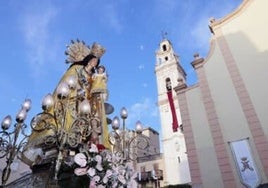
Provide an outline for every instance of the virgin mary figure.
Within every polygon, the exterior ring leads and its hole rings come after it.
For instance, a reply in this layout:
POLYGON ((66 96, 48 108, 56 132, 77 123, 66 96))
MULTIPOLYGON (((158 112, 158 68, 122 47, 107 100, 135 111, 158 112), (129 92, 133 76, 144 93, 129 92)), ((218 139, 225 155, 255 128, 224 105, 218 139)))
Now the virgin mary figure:
MULTIPOLYGON (((84 144, 91 142, 97 144, 101 143, 107 148, 109 144, 107 140, 108 136, 108 132, 107 123, 104 106, 104 101, 96 94, 92 94, 91 89, 93 82, 92 76, 95 72, 96 67, 100 64, 100 59, 105 52, 105 50, 99 43, 93 43, 91 47, 86 46, 84 42, 78 41, 72 41, 67 48, 66 54, 68 57, 66 62, 71 64, 61 79, 53 93, 45 96, 42 103, 43 112, 35 116, 32 120, 31 125, 33 130, 29 138, 23 154, 24 161, 31 166, 42 161, 46 160, 54 154, 57 155, 63 155, 67 152, 74 153, 84 144)), ((58 159, 65 156, 58 156, 58 159)))

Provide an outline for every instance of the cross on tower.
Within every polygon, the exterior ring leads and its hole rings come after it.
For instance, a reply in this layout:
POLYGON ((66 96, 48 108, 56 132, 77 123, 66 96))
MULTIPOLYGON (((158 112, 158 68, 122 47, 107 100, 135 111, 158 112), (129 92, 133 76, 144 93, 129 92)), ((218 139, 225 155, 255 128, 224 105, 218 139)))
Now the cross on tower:
POLYGON ((162 39, 166 39, 167 38, 167 34, 169 34, 165 31, 163 31, 161 32, 162 36, 162 39))

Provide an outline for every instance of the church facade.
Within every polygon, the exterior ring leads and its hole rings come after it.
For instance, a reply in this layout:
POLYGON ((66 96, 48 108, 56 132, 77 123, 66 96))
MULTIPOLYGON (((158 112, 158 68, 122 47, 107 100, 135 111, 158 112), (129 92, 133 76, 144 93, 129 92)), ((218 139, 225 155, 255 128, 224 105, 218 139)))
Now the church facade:
POLYGON ((191 64, 196 72, 198 80, 196 84, 187 87, 186 80, 186 74, 180 65, 178 58, 173 51, 171 43, 167 40, 163 40, 160 44, 160 48, 156 54, 157 62, 155 70, 158 89, 158 104, 160 113, 163 138, 163 147, 167 177, 167 184, 181 184, 189 182, 194 187, 218 188, 231 187, 256 187, 268 184, 268 99, 267 101, 268 91, 266 84, 268 68, 268 14, 266 8, 268 4, 267 0, 244 0, 240 6, 232 13, 219 20, 211 19, 209 25, 212 35, 209 54, 204 59, 196 53, 191 64))

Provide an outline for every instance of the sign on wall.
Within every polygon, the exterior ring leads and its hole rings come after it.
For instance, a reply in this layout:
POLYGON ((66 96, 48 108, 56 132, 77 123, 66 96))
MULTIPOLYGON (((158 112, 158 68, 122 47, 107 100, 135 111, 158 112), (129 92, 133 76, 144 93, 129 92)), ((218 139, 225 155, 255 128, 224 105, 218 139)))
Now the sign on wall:
POLYGON ((241 181, 245 186, 249 188, 253 188, 257 187, 260 183, 261 179, 259 175, 257 167, 255 164, 250 148, 248 139, 243 139, 236 141, 230 142, 230 145, 232 152, 237 168, 237 170, 240 176, 241 181))

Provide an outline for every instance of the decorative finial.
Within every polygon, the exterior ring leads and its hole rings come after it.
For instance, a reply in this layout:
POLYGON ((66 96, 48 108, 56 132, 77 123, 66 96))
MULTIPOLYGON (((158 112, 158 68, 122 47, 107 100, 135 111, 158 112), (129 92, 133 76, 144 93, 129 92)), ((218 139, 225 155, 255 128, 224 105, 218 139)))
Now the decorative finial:
POLYGON ((195 60, 200 58, 199 55, 199 53, 195 53, 193 56, 195 60))
POLYGON ((212 24, 217 20, 213 17, 211 17, 209 20, 210 24, 212 24))

